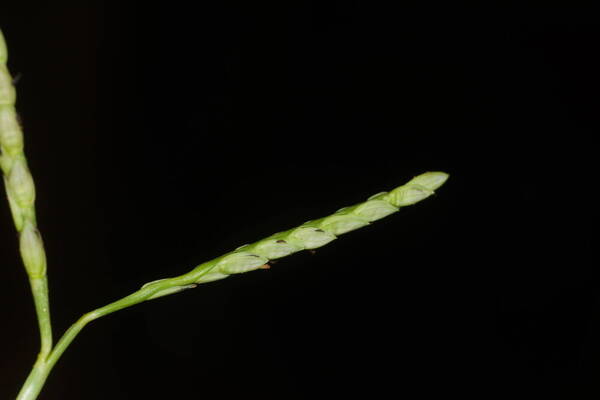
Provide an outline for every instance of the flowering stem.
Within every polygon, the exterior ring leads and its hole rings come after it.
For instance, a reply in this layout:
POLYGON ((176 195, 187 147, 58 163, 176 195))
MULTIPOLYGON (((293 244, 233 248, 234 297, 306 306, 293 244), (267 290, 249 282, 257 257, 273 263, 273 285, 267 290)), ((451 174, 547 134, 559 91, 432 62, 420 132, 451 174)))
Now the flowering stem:
POLYGON ((19 237, 20 252, 30 283, 40 330, 41 346, 37 359, 16 400, 35 400, 42 389, 53 367, 76 337, 88 323, 96 319, 139 303, 195 287, 199 284, 226 278, 231 275, 268 268, 268 262, 305 250, 310 250, 324 246, 346 233, 366 226, 396 212, 401 208, 421 201, 431 196, 448 178, 448 174, 441 172, 427 172, 415 177, 407 183, 388 192, 379 193, 360 203, 341 209, 326 217, 309 221, 295 228, 277 233, 257 242, 242 246, 233 251, 199 265, 187 273, 176 277, 162 279, 148 283, 133 293, 121 299, 83 315, 64 334, 53 349, 52 331, 50 318, 46 269, 46 257, 41 235, 37 228, 34 204, 35 200, 35 187, 23 150, 23 138, 15 107, 16 95, 11 76, 6 66, 7 54, 4 39, 0 30, 0 168, 4 177, 5 187, 10 208, 19 237))
MULTIPOLYGON (((35 388, 40 381, 42 385, 47 375, 44 369, 46 359, 50 354, 53 345, 48 292, 48 284, 46 272, 46 257, 41 235, 37 228, 35 209, 35 188, 33 178, 29 170, 24 153, 24 145, 22 132, 15 109, 16 93, 11 76, 6 65, 8 56, 3 35, 0 30, 0 147, 2 155, 0 159, 0 168, 3 173, 5 188, 14 223, 19 235, 19 248, 24 267, 28 276, 33 297, 39 326, 41 343, 38 357, 28 380, 28 387, 35 388)), ((35 398, 36 394, 29 390, 30 394, 22 398, 35 398)))

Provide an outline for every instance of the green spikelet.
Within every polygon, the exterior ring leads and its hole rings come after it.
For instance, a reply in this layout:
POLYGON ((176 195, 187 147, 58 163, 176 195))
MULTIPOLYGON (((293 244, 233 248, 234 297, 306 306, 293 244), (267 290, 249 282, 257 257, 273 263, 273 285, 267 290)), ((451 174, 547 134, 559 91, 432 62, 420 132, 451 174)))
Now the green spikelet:
POLYGON ((236 251, 221 258, 216 264, 215 269, 220 273, 225 275, 242 273, 254 270, 266 264, 269 260, 265 257, 245 251, 236 251))

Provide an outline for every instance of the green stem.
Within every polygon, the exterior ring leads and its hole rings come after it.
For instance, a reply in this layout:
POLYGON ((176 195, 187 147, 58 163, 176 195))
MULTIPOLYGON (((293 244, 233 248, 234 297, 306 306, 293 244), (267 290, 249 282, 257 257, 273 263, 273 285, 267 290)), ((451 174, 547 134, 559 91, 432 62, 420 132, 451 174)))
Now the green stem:
MULTIPOLYGON (((17 400, 35 400, 42 389, 48 376, 56 363, 75 338, 88 323, 99 318, 150 299, 154 295, 159 292, 170 289, 175 286, 188 284, 190 280, 198 277, 207 272, 208 268, 198 270, 191 279, 188 275, 165 279, 153 283, 121 299, 83 315, 65 332, 52 350, 47 353, 40 352, 38 358, 20 391, 17 400)), ((47 296, 44 304, 43 287, 46 278, 39 278, 40 282, 35 281, 35 286, 39 291, 34 290, 34 297, 36 301, 36 309, 47 307, 47 296)), ((52 346, 51 337, 44 333, 50 329, 48 313, 47 324, 45 318, 39 318, 44 350, 48 346, 52 346), (49 336, 50 342, 46 341, 49 336)))
POLYGON ((50 353, 45 357, 39 356, 21 390, 16 400, 35 400, 42 389, 48 376, 56 363, 75 338, 88 323, 96 319, 115 311, 139 303, 145 299, 131 299, 137 292, 118 301, 84 315, 75 322, 64 334, 50 353))
POLYGON ((41 343, 40 355, 44 358, 48 356, 52 350, 53 341, 49 305, 47 276, 45 275, 41 277, 29 277, 30 284, 34 300, 40 333, 41 343))
POLYGON ((50 371, 47 367, 46 363, 44 358, 38 356, 38 358, 31 371, 21 390, 18 395, 17 400, 35 400, 42 388, 50 371))

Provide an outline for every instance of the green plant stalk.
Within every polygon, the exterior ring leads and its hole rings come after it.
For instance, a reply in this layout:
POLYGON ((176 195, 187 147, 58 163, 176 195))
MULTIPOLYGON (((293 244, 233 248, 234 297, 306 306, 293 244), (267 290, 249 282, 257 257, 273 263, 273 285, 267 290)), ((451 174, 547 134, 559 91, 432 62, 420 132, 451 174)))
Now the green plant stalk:
POLYGON ((49 310, 46 271, 46 260, 41 237, 36 227, 34 207, 35 189, 24 157, 22 134, 14 108, 15 95, 12 80, 6 68, 6 47, 0 30, 0 145, 2 152, 0 163, 3 172, 9 203, 20 239, 21 255, 29 277, 35 302, 42 339, 42 349, 16 400, 35 400, 40 393, 50 372, 64 352, 83 328, 91 321, 142 302, 193 288, 200 284, 226 278, 231 275, 269 268, 268 262, 305 250, 310 250, 324 246, 343 234, 362 227, 396 212, 402 207, 414 204, 432 195, 448 178, 448 174, 441 172, 427 172, 417 176, 404 185, 390 191, 377 194, 362 203, 340 209, 331 215, 320 219, 308 221, 298 227, 272 235, 257 242, 239 247, 233 251, 199 265, 186 274, 147 283, 130 295, 84 315, 68 329, 53 349, 49 310))
POLYGON ((43 356, 48 356, 52 349, 52 333, 49 302, 48 289, 48 283, 47 276, 40 278, 30 278, 30 285, 33 295, 39 329, 41 334, 41 347, 40 354, 43 356))

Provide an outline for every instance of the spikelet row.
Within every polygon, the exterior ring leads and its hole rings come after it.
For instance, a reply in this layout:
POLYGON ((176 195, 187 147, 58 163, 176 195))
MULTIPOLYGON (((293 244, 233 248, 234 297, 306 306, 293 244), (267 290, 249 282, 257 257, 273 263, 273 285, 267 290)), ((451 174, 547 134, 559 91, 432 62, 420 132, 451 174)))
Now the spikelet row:
POLYGON ((143 289, 160 282, 164 284, 171 280, 175 286, 162 289, 148 298, 152 299, 194 287, 198 284, 223 279, 233 274, 244 273, 266 267, 270 261, 284 257, 303 250, 312 250, 323 246, 333 241, 340 235, 366 226, 373 222, 395 213, 402 207, 414 204, 432 195, 448 179, 448 174, 441 172, 427 172, 415 177, 407 183, 389 192, 383 192, 370 197, 367 201, 341 209, 329 216, 307 222, 295 228, 274 234, 255 243, 243 245, 231 252, 200 265, 188 273, 179 277, 151 282, 143 286, 143 289))
POLYGON ((16 228, 19 233, 20 250, 29 277, 38 278, 44 276, 46 271, 46 258, 41 237, 37 229, 34 204, 36 192, 33 179, 28 167, 24 152, 23 135, 15 107, 16 93, 11 75, 6 65, 8 58, 5 41, 0 30, 0 147, 1 151, 0 160, 0 167, 2 171, 9 204, 16 228))

